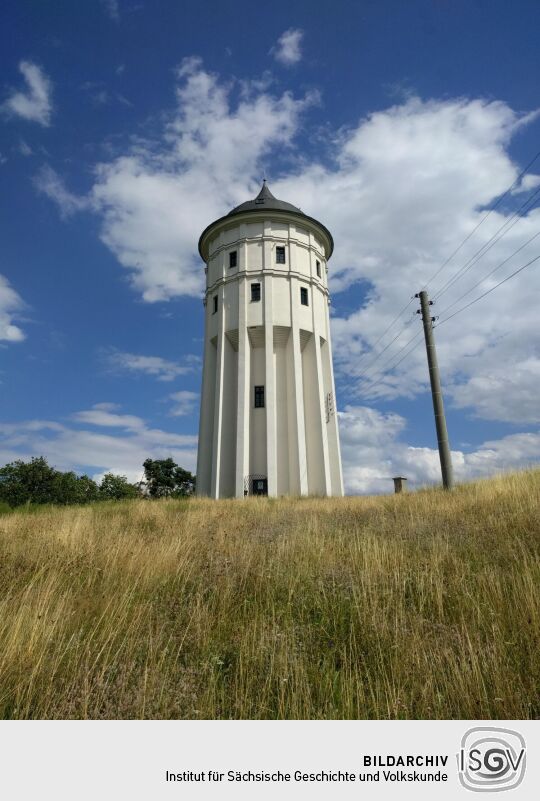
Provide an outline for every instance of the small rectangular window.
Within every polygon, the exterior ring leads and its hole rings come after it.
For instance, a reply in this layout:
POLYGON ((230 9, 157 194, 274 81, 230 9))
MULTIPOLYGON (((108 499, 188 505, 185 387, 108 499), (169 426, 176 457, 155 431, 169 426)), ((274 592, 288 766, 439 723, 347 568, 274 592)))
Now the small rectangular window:
POLYGON ((259 302, 261 299, 261 283, 251 283, 251 302, 259 302))
POLYGON ((237 266, 237 251, 233 251, 229 252, 229 268, 236 268, 237 266))
POLYGON ((277 246, 276 249, 276 263, 280 264, 284 264, 286 263, 285 258, 285 247, 283 246, 277 246))
POLYGON ((215 314, 217 312, 218 308, 218 296, 216 295, 214 296, 213 297, 213 314, 215 314))
POLYGON ((316 269, 317 275, 320 279, 321 275, 321 265, 320 261, 317 260, 316 263, 316 269))
POLYGON ((264 386, 254 386, 254 404, 255 408, 264 408, 265 405, 264 386))
POLYGON ((300 291, 300 301, 302 305, 307 306, 309 305, 308 296, 308 292, 307 288, 301 286, 300 291))

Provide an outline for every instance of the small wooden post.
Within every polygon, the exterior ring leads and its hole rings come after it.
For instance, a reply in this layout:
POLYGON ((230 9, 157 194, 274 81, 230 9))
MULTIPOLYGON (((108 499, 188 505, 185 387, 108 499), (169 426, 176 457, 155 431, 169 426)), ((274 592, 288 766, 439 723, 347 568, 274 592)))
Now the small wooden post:
POLYGON ((393 478, 394 484, 394 489, 396 494, 399 493, 406 492, 407 486, 405 482, 407 482, 407 478, 402 476, 398 476, 393 478))

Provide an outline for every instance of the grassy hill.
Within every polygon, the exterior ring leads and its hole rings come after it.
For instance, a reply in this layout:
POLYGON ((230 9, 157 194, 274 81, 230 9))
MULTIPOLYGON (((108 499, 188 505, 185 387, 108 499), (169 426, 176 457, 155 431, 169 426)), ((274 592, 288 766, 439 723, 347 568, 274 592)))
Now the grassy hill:
POLYGON ((0 515, 0 717, 16 718, 540 718, 540 471, 530 471, 459 487, 452 494, 431 490, 400 496, 336 499, 250 499, 243 501, 131 501, 0 515))

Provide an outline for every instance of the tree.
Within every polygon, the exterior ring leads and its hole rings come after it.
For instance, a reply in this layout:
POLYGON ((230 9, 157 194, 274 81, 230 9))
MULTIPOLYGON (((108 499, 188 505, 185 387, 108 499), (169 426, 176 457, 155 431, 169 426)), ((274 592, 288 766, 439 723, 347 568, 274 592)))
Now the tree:
POLYGON ((193 494, 195 487, 195 477, 188 471, 180 467, 170 457, 163 460, 158 460, 146 459, 143 464, 148 491, 151 497, 155 498, 164 497, 185 497, 193 494))
POLYGON ((78 476, 73 472, 61 472, 49 466, 44 457, 37 457, 26 463, 19 459, 0 468, 0 501, 4 501, 13 507, 27 503, 40 504, 53 503, 62 505, 69 504, 86 503, 98 498, 98 488, 96 483, 86 475, 78 476))
POLYGON ((4 501, 12 507, 18 506, 29 502, 38 504, 53 503, 55 498, 55 485, 60 474, 49 466, 44 457, 32 458, 30 462, 26 463, 19 459, 0 468, 0 500, 4 501))
POLYGON ((99 494, 101 498, 115 500, 138 497, 139 493, 136 486, 128 482, 127 477, 122 475, 116 475, 112 473, 108 473, 104 475, 99 488, 99 494))
POLYGON ((54 481, 53 503, 64 505, 71 504, 84 504, 98 499, 99 495, 99 488, 95 481, 86 475, 78 476, 73 472, 67 472, 63 473, 59 472, 54 481))

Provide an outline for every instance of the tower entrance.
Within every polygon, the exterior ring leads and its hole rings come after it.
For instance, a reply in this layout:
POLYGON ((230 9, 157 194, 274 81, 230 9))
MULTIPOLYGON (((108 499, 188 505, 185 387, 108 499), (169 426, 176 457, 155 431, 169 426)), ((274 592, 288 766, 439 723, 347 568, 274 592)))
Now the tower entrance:
POLYGON ((267 476, 255 474, 246 477, 244 483, 244 495, 257 495, 268 496, 268 481, 267 476))

